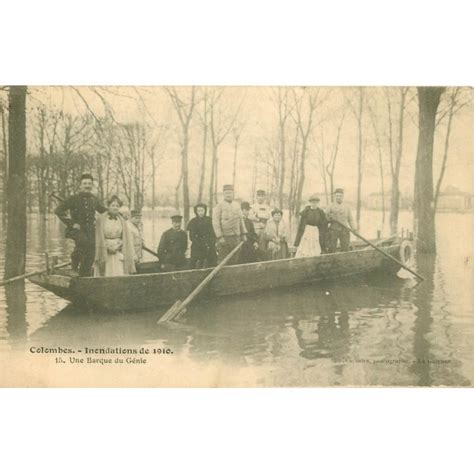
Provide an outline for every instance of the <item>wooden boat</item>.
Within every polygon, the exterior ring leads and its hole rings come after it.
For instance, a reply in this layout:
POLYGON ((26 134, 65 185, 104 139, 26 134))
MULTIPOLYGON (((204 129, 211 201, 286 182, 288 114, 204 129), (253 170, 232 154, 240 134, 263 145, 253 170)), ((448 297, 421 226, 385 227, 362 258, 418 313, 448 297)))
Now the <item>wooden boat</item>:
MULTIPOLYGON (((116 311, 131 311, 146 310, 172 305, 176 300, 185 298, 205 277, 213 269, 188 270, 164 273, 159 271, 159 262, 146 262, 139 265, 138 274, 118 277, 78 277, 65 270, 29 277, 32 282, 75 304, 93 309, 116 311)), ((383 274, 395 274, 401 267, 364 243, 355 242, 350 251, 305 258, 294 258, 228 266, 222 269, 202 293, 202 298, 208 298, 254 292, 269 289, 294 286, 314 282, 379 272, 383 274)), ((409 263, 413 253, 411 242, 394 237, 378 244, 389 254, 405 263, 409 263)))

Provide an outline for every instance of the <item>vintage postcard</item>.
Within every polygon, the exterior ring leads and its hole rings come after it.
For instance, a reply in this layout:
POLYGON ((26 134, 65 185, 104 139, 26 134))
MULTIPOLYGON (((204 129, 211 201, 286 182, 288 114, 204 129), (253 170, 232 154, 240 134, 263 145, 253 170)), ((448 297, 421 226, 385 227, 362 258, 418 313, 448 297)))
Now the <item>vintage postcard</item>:
POLYGON ((1 86, 0 91, 0 207, 2 211, 0 250, 0 387, 215 387, 472 386, 474 382, 474 266, 474 115, 472 87, 396 87, 38 86, 1 86))

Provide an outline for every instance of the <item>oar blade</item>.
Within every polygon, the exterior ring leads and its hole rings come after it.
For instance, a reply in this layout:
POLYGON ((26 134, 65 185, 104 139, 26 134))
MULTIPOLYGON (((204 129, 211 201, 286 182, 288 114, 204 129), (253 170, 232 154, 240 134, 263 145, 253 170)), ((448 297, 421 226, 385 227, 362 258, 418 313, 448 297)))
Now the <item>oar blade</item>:
POLYGON ((176 317, 178 312, 179 312, 179 308, 181 304, 181 300, 177 300, 161 317, 158 322, 160 323, 169 321, 175 318, 176 317))

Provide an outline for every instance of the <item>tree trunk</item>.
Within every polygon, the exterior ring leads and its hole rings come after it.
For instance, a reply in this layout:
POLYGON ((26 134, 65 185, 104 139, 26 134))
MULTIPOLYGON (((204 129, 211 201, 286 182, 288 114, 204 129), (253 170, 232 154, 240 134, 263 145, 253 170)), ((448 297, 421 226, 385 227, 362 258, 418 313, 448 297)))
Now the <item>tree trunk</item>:
POLYGON ((1 125, 2 133, 3 162, 2 173, 2 183, 3 187, 2 196, 2 221, 4 225, 6 221, 7 209, 7 188, 8 166, 8 145, 6 125, 5 112, 3 104, 0 104, 1 125))
POLYGON ((217 152, 217 148, 213 146, 212 152, 211 173, 209 187, 209 200, 208 204, 209 208, 209 214, 212 215, 212 213, 214 205, 214 193, 215 187, 214 183, 216 178, 215 174, 216 174, 217 152))
POLYGON ((436 115, 441 95, 445 89, 444 87, 418 87, 419 111, 419 129, 415 176, 414 201, 414 217, 415 221, 414 228, 417 239, 416 242, 416 248, 419 253, 436 253, 435 218, 433 196, 433 147, 436 115))
POLYGON ((394 165, 392 171, 392 189, 391 200, 390 223, 391 235, 396 234, 398 230, 398 222, 400 201, 399 180, 402 155, 403 155, 404 129, 404 116, 406 96, 408 92, 408 88, 400 88, 400 105, 399 112, 398 135, 397 152, 394 165))
MULTIPOLYGON (((205 176, 206 167, 207 149, 207 132, 208 128, 207 123, 207 109, 205 108, 205 112, 204 118, 205 122, 203 126, 203 139, 202 150, 201 173, 198 194, 198 202, 202 202, 204 192, 205 176)), ((205 107, 208 105, 205 100, 205 107)))
POLYGON ((359 103, 357 119, 358 125, 358 157, 357 161, 358 165, 357 186, 357 192, 356 215, 356 221, 357 229, 361 228, 360 227, 361 206, 362 184, 362 179, 363 157, 363 148, 362 125, 363 103, 363 90, 359 88, 359 103))
POLYGON ((299 165, 299 178, 297 191, 296 202, 296 206, 295 210, 297 214, 300 210, 302 202, 302 197, 305 179, 305 163, 307 143, 305 137, 303 139, 300 162, 299 165))
POLYGON ((9 146, 8 180, 7 187, 7 233, 5 257, 5 280, 25 273, 26 241, 27 222, 26 217, 26 168, 25 164, 26 142, 26 114, 25 109, 27 86, 11 86, 9 90, 9 122, 8 126, 9 146))
POLYGON ((281 122, 280 125, 280 169, 280 178, 279 183, 278 196, 279 208, 283 210, 284 202, 284 191, 286 168, 286 153, 285 130, 285 122, 281 122))
POLYGON ((179 180, 175 189, 175 208, 178 212, 180 208, 180 192, 179 192, 182 181, 182 171, 179 180))
POLYGON ((182 161, 183 197, 183 202, 184 222, 183 227, 187 229, 187 224, 189 220, 190 212, 189 184, 188 169, 188 130, 186 129, 184 136, 183 146, 182 153, 182 161))
POLYGON ((397 234, 398 227, 399 205, 400 201, 399 180, 398 175, 392 175, 392 189, 390 201, 390 229, 391 235, 397 234))
POLYGON ((155 182, 156 176, 156 168, 155 157, 153 153, 152 160, 152 190, 151 209, 153 210, 155 209, 156 201, 156 186, 155 182))
POLYGON ((232 183, 235 190, 236 183, 236 179, 237 161, 237 154, 238 150, 239 136, 237 136, 235 137, 234 146, 233 166, 233 174, 232 183))

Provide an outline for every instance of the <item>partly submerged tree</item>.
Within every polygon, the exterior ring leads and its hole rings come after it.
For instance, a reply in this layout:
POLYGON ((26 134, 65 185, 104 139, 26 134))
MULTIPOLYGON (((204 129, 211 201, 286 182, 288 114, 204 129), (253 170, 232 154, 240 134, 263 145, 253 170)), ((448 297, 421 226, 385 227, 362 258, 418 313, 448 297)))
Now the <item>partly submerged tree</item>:
POLYGON ((25 109, 27 86, 10 86, 8 100, 9 104, 8 123, 8 168, 7 191, 7 233, 5 253, 5 280, 25 273, 26 239, 27 224, 26 217, 26 165, 25 161, 26 149, 26 113, 25 109))
POLYGON ((446 88, 443 87, 418 87, 419 121, 419 127, 418 144, 416 160, 414 195, 414 227, 416 238, 416 248, 419 253, 436 253, 435 223, 435 211, 433 189, 433 151, 434 137, 436 122, 436 116, 441 96, 446 88))

